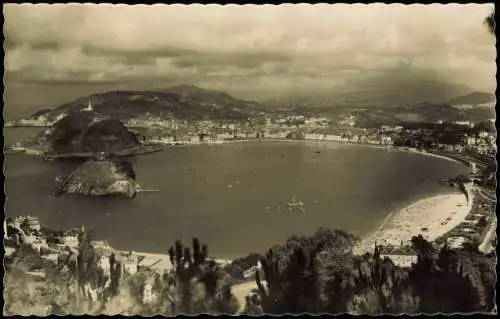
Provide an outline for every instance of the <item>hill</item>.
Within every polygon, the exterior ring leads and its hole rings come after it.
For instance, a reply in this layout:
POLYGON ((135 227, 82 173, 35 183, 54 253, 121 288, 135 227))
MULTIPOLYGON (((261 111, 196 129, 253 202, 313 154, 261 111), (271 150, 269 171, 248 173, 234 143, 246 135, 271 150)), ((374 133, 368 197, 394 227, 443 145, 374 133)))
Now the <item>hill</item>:
POLYGON ((218 119, 245 120, 250 116, 260 111, 259 103, 240 100, 222 92, 207 90, 193 86, 184 85, 174 87, 144 91, 110 91, 82 97, 52 109, 47 109, 36 112, 27 119, 16 121, 20 125, 29 125, 50 126, 64 115, 80 111, 88 107, 89 100, 93 109, 97 113, 124 121, 143 115, 165 118, 173 118, 185 120, 200 119, 218 119))
POLYGON ((55 122, 52 128, 41 132, 28 140, 20 143, 23 148, 39 150, 44 153, 69 154, 91 152, 107 152, 133 148, 139 145, 136 135, 128 130, 123 123, 116 119, 91 111, 81 111, 77 112, 72 109, 72 112, 55 122))
POLYGON ((453 98, 448 101, 448 104, 453 105, 481 105, 483 104, 494 103, 496 99, 494 95, 489 93, 483 92, 471 92, 471 93, 453 98))

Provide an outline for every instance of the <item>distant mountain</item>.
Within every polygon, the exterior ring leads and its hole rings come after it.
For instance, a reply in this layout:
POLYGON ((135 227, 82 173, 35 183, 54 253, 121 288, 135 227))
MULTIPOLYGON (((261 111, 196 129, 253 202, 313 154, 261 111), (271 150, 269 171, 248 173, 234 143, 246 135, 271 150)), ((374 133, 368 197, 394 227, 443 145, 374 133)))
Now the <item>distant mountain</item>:
POLYGON ((448 82, 440 79, 432 74, 417 70, 393 69, 376 74, 358 78, 340 86, 334 87, 327 92, 316 92, 293 97, 289 99, 281 99, 280 103, 289 105, 330 106, 375 107, 412 105, 423 102, 438 103, 442 103, 455 97, 471 93, 473 90, 467 86, 448 82))
POLYGON ((143 115, 148 115, 167 118, 188 119, 217 119, 246 120, 249 116, 261 111, 259 103, 237 99, 223 92, 207 90, 187 84, 168 88, 143 91, 111 91, 82 97, 52 109, 47 109, 36 112, 30 118, 17 121, 29 126, 31 122, 51 125, 63 116, 86 109, 90 102, 94 112, 124 121, 143 115))
POLYGON ((471 93, 453 98, 448 101, 448 104, 453 105, 481 105, 483 104, 494 103, 496 99, 494 95, 489 93, 483 92, 471 92, 471 93))

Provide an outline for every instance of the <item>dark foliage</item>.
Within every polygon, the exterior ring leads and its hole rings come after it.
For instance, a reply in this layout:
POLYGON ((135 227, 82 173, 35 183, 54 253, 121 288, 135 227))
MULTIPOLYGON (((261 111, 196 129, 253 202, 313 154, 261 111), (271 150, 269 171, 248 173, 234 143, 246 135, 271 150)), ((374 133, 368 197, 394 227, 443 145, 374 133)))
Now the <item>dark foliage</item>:
POLYGON ((421 236, 417 236, 412 239, 413 247, 419 259, 411 268, 402 268, 395 265, 389 258, 381 258, 380 248, 375 247, 374 253, 361 256, 354 256, 347 252, 337 249, 325 248, 320 245, 305 245, 306 239, 294 247, 288 246, 289 251, 287 261, 283 267, 279 265, 276 253, 271 249, 261 261, 264 276, 257 275, 258 294, 248 299, 247 312, 255 314, 258 309, 267 314, 302 313, 342 313, 351 311, 374 314, 391 313, 454 313, 487 312, 492 310, 495 283, 494 266, 491 260, 476 251, 458 251, 450 249, 446 244, 439 250, 421 236))
POLYGON ((181 294, 180 301, 180 305, 177 305, 174 300, 171 309, 174 309, 174 314, 196 314, 197 310, 193 306, 193 291, 192 282, 198 282, 204 284, 206 308, 210 312, 214 312, 222 314, 233 314, 237 311, 231 291, 229 286, 224 286, 219 290, 218 283, 221 278, 221 274, 215 260, 209 258, 207 245, 201 245, 198 239, 194 237, 191 249, 182 245, 181 241, 176 241, 174 245, 169 248, 168 253, 175 270, 176 286, 180 288, 181 294))
POLYGON ((63 154, 77 152, 103 152, 135 146, 139 143, 136 135, 128 131, 126 127, 119 121, 115 119, 106 117, 94 112, 72 112, 54 124, 53 131, 48 137, 55 152, 63 154))

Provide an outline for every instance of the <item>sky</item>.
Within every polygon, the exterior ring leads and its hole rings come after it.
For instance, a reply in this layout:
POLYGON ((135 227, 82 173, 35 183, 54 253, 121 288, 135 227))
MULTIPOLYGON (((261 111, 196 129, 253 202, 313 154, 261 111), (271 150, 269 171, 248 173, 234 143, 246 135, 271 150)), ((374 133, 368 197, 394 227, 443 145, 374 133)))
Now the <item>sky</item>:
POLYGON ((495 39, 483 22, 493 8, 493 4, 441 5, 387 5, 381 4, 359 5, 338 4, 308 5, 186 5, 125 5, 59 4, 55 5, 5 4, 4 8, 5 60, 5 96, 6 110, 31 111, 35 108, 51 107, 86 94, 114 89, 148 89, 165 87, 176 84, 191 84, 224 91, 240 98, 260 100, 278 95, 309 94, 331 90, 348 90, 358 86, 385 83, 396 86, 398 81, 394 74, 403 74, 426 81, 438 81, 464 85, 474 90, 492 92, 496 89, 495 39))

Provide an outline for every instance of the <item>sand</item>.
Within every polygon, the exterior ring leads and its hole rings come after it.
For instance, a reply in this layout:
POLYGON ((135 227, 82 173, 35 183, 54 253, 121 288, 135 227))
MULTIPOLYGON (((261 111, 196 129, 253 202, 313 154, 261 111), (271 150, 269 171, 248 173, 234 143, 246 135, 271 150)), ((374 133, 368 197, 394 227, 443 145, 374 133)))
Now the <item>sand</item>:
POLYGON ((425 238, 430 241, 434 240, 450 231, 464 221, 464 220, 471 210, 473 201, 472 192, 469 192, 470 200, 468 203, 464 194, 452 194, 435 196, 423 199, 416 202, 398 212, 393 213, 389 215, 375 232, 362 239, 361 243, 354 248, 354 253, 361 254, 368 252, 372 252, 375 243, 383 245, 391 244, 397 247, 401 245, 402 240, 404 245, 408 244, 412 237, 420 234, 425 238))

